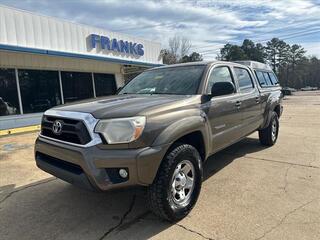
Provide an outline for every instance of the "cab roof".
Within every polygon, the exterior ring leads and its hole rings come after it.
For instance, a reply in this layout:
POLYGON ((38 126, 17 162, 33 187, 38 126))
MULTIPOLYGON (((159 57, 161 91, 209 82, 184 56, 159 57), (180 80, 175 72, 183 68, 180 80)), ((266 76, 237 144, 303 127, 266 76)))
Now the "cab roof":
POLYGON ((234 62, 222 61, 216 60, 212 60, 210 61, 202 61, 194 62, 180 63, 168 65, 164 65, 162 66, 149 69, 146 71, 156 69, 168 68, 175 67, 192 66, 206 66, 214 64, 231 64, 237 66, 237 65, 240 66, 245 64, 234 62))

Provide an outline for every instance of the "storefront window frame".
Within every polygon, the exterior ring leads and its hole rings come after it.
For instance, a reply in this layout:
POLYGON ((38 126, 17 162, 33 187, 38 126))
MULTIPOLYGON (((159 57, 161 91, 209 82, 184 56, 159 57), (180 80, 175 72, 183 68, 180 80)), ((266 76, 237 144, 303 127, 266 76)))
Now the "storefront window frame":
MULTIPOLYGON (((49 107, 48 109, 58 106, 62 104, 61 93, 60 88, 61 90, 61 87, 59 79, 59 75, 58 70, 50 69, 29 68, 28 68, 17 68, 17 76, 19 84, 19 92, 21 99, 21 104, 23 112, 24 115, 35 114, 39 114, 44 112, 46 111, 38 111, 30 112, 30 108, 29 110, 28 107, 25 108, 24 104, 29 101, 24 102, 22 98, 26 98, 26 96, 29 96, 24 91, 22 83, 21 75, 26 72, 29 72, 29 74, 36 74, 32 76, 38 77, 40 74, 44 74, 44 72, 51 74, 57 74, 54 80, 58 82, 56 82, 58 86, 55 86, 55 94, 59 94, 58 99, 58 104, 54 104, 49 107)), ((36 100, 40 100, 40 97, 39 99, 36 100)))
MULTIPOLYGON (((4 116, 0 116, 2 118, 18 116, 23 115, 35 115, 40 114, 43 112, 35 113, 24 113, 23 108, 21 92, 20 85, 19 74, 19 70, 29 70, 50 71, 57 71, 58 73, 59 84, 60 90, 61 104, 65 104, 63 92, 63 85, 62 81, 61 72, 65 71, 68 72, 72 72, 73 70, 61 70, 57 69, 43 68, 45 69, 23 67, 19 68, 15 67, 1 66, 3 68, 13 69, 15 74, 15 78, 18 98, 19 108, 20 113, 18 114, 8 115, 4 116)), ((89 73, 91 76, 92 85, 93 89, 93 98, 97 98, 96 93, 95 83, 94 74, 109 74, 114 75, 114 79, 116 88, 118 87, 116 73, 107 72, 103 72, 87 71, 89 72, 84 71, 83 73, 89 73)), ((80 71, 74 70, 75 73, 76 72, 82 72, 80 71)))

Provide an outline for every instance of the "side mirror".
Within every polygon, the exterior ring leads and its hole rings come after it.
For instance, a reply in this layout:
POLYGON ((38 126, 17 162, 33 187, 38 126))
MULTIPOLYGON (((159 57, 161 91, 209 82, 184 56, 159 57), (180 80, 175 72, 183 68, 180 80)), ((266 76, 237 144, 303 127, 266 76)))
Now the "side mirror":
POLYGON ((212 97, 217 96, 225 95, 234 93, 235 91, 235 87, 233 83, 229 82, 217 82, 212 85, 211 93, 212 97))

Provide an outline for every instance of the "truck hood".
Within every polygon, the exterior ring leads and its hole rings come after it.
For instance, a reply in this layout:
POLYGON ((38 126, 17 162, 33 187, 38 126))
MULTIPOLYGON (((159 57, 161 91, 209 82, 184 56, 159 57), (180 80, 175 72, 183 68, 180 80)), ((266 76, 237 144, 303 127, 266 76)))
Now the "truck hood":
POLYGON ((97 100, 82 102, 74 103, 56 107, 53 109, 57 110, 79 112, 83 112, 92 114, 95 118, 99 119, 114 118, 129 117, 139 115, 147 115, 152 112, 153 113, 157 112, 157 109, 162 110, 167 107, 171 109, 171 108, 187 106, 194 103, 198 102, 199 96, 183 95, 153 95, 131 94, 129 95, 116 95, 97 100))

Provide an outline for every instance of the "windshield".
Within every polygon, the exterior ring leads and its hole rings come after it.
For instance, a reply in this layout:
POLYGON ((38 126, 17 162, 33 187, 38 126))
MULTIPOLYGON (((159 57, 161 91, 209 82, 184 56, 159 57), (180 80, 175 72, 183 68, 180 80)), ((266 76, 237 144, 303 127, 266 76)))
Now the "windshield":
POLYGON ((204 65, 198 65, 196 66, 173 67, 167 68, 161 68, 148 71, 142 73, 129 82, 118 94, 164 94, 187 95, 191 95, 196 94, 201 80, 202 75, 206 66, 204 65))

